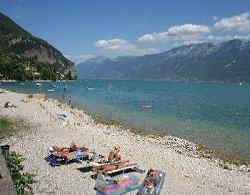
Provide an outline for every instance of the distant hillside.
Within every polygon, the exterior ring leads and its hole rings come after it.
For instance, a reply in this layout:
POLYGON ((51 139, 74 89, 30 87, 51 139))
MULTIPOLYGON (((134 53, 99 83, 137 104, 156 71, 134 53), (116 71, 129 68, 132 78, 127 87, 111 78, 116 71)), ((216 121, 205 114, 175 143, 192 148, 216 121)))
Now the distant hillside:
POLYGON ((76 77, 74 68, 74 64, 63 56, 62 53, 45 41, 41 39, 34 36, 25 30, 8 17, 1 13, 0 14, 0 79, 12 79, 23 80, 30 79, 28 80, 37 79, 75 79, 76 77))
POLYGON ((77 70, 79 78, 89 78, 94 79, 98 78, 107 79, 147 79, 194 80, 217 81, 240 82, 250 82, 250 41, 234 40, 229 41, 218 44, 207 43, 193 44, 172 49, 166 52, 157 54, 138 57, 119 57, 115 59, 101 58, 103 59, 91 59, 77 65, 77 70))

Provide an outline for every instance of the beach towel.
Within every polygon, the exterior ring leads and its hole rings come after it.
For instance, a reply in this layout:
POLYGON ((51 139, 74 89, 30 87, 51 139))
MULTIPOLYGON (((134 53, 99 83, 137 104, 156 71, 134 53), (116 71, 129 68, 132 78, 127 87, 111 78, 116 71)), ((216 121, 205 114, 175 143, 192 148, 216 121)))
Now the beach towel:
POLYGON ((81 148, 81 149, 70 153, 66 156, 61 156, 63 155, 59 152, 55 152, 51 153, 47 156, 46 155, 45 160, 52 166, 58 166, 69 163, 69 162, 76 161, 81 161, 85 160, 92 161, 99 158, 103 158, 103 156, 94 152, 88 152, 88 149, 86 148, 81 148))
POLYGON ((89 153, 86 152, 88 151, 79 151, 81 150, 74 152, 74 159, 79 160, 89 160, 89 153))
POLYGON ((53 154, 49 154, 49 155, 45 157, 45 160, 52 166, 59 166, 63 164, 65 164, 66 160, 66 159, 56 156, 53 154))
POLYGON ((94 188, 98 193, 104 195, 118 195, 125 194, 132 191, 137 190, 140 186, 139 178, 135 176, 131 175, 131 176, 126 175, 118 176, 114 179, 110 177, 102 175, 103 174, 98 174, 96 181, 96 183, 94 188))

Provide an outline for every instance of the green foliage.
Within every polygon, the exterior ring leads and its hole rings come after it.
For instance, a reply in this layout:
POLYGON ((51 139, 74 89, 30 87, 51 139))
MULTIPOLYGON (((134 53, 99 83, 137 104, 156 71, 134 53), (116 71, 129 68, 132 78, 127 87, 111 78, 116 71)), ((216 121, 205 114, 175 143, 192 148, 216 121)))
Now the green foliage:
MULTIPOLYGON (((62 53, 45 41, 41 39, 34 36, 28 32, 18 25, 8 17, 1 13, 0 14, 0 79, 13 80, 32 80, 36 79, 51 80, 56 80, 61 79, 56 72, 63 72, 73 65, 73 63, 64 57, 62 53), (56 63, 50 64, 43 56, 42 52, 47 54, 50 59, 56 63), (32 56, 34 57, 27 57, 32 56)), ((72 80, 72 74, 68 77, 72 80)))
POLYGON ((5 117, 1 117, 0 115, 0 141, 1 143, 1 139, 7 138, 18 133, 22 131, 26 131, 30 129, 30 126, 28 122, 21 119, 12 119, 5 117))
POLYGON ((15 126, 14 122, 6 118, 0 118, 0 139, 5 138, 10 136, 14 133, 15 129, 14 126, 15 126))
POLYGON ((9 56, 6 51, 2 49, 2 51, 0 48, 0 78, 8 80, 32 80, 36 79, 49 80, 56 80, 60 79, 57 75, 56 70, 53 66, 49 66, 46 64, 41 63, 37 63, 35 57, 15 56, 9 56), (40 74, 40 76, 35 76, 35 72, 40 74))
POLYGON ((57 75, 55 69, 48 67, 46 68, 42 68, 40 72, 41 74, 40 76, 42 80, 48 80, 46 79, 53 80, 57 80, 57 75))
POLYGON ((8 55, 6 51, 2 50, 0 50, 0 72, 2 79, 4 79, 9 80, 7 79, 14 80, 28 80, 32 79, 25 73, 25 64, 31 63, 31 62, 30 58, 26 57, 21 57, 10 55, 8 55))
POLYGON ((67 80, 73 80, 72 74, 73 73, 69 70, 65 78, 67 80))
POLYGON ((19 154, 15 152, 11 152, 8 156, 7 154, 7 160, 6 158, 8 169, 9 167, 10 173, 12 178, 18 195, 26 195, 33 194, 31 185, 36 182, 34 179, 35 175, 30 173, 24 172, 24 167, 22 163, 25 159, 19 154))
POLYGON ((8 17, 1 13, 0 14, 0 32, 3 34, 9 34, 10 32, 14 35, 12 36, 16 36, 23 35, 21 36, 31 37, 32 35, 19 26, 13 21, 8 17))

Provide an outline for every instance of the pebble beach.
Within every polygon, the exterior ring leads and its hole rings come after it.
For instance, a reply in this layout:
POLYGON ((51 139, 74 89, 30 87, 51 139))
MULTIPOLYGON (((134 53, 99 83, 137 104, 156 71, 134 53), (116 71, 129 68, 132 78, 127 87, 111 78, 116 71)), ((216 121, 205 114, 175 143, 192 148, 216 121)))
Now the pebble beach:
MULTIPOLYGON (((17 119, 25 120, 29 124, 30 128, 2 142, 10 145, 11 150, 15 151, 23 155, 26 160, 24 162, 25 170, 36 175, 37 183, 33 184, 34 194, 64 194, 89 195, 96 194, 94 188, 95 180, 91 178, 92 172, 82 172, 81 170, 86 166, 86 162, 78 163, 72 163, 58 167, 52 167, 43 159, 48 153, 48 148, 55 145, 60 146, 68 146, 71 142, 88 147, 105 156, 107 156, 112 147, 119 145, 121 150, 122 159, 139 164, 142 169, 147 170, 151 168, 164 171, 166 174, 165 182, 161 192, 162 195, 169 194, 250 194, 250 167, 243 165, 239 167, 230 164, 226 169, 221 166, 219 161, 202 158, 196 150, 196 144, 173 136, 156 137, 151 135, 141 136, 132 132, 124 127, 117 125, 107 125, 95 122, 93 118, 82 110, 77 109, 61 103, 55 99, 31 98, 24 94, 6 91, 0 94, 0 116, 17 119), (17 108, 4 108, 3 104, 8 101, 17 106, 17 108), (66 118, 57 117, 61 114, 65 114, 66 118)), ((133 173, 143 181, 145 174, 133 173)), ((135 191, 128 194, 137 194, 135 191)))

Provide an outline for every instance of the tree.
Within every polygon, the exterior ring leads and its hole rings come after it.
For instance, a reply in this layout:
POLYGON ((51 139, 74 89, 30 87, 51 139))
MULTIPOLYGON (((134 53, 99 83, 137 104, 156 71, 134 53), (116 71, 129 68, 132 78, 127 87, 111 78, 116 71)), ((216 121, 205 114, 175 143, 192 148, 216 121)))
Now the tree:
POLYGON ((10 74, 9 63, 10 65, 10 60, 6 53, 3 49, 0 49, 0 74, 4 76, 3 77, 4 79, 8 79, 10 75, 8 74, 10 74))
POLYGON ((66 79, 69 80, 73 80, 72 75, 72 74, 71 70, 69 70, 66 76, 66 79))

